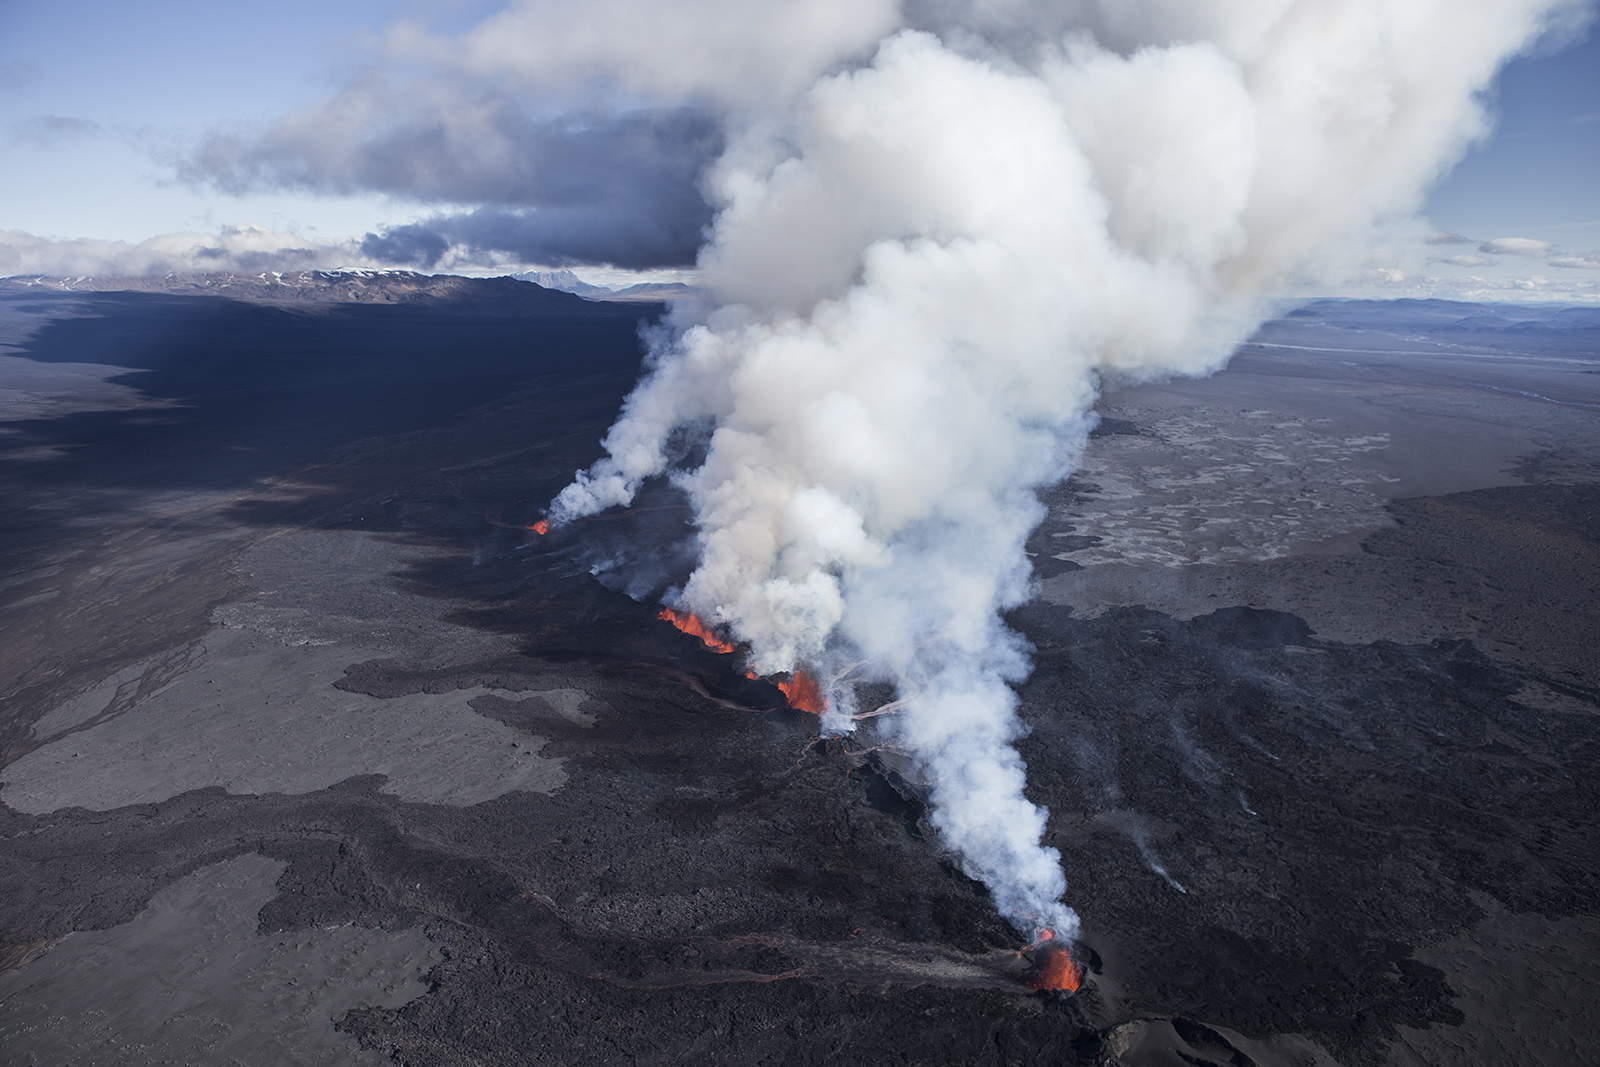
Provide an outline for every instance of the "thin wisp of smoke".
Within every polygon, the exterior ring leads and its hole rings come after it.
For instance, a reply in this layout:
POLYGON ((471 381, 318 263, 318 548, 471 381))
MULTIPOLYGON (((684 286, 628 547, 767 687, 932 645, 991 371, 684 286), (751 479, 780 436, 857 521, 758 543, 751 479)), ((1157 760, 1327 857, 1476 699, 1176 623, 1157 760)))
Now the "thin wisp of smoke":
POLYGON ((1028 647, 1000 618, 1031 595, 1025 540, 1043 516, 1036 491, 1067 476, 1085 443, 1101 382, 1212 373, 1260 321, 1280 279, 1336 239, 1387 214, 1406 212, 1484 125, 1475 97, 1502 61, 1533 38, 1559 5, 1539 0, 1485 0, 1466 9, 1437 0, 1291 0, 1211 3, 921 5, 865 59, 841 50, 833 71, 788 98, 763 85, 760 107, 730 117, 726 152, 706 179, 719 213, 699 260, 715 309, 681 316, 604 442, 607 454, 555 499, 549 517, 557 525, 631 501, 645 479, 667 475, 689 495, 697 517, 700 563, 672 602, 749 646, 751 667, 765 675, 810 668, 828 688, 825 732, 855 725, 851 679, 890 680, 899 706, 873 723, 913 758, 927 781, 935 826, 1019 930, 1075 932, 1058 851, 1043 844, 1048 813, 1026 799, 1015 686, 1029 673, 1028 647), (671 440, 686 429, 706 434, 703 463, 673 471, 671 440))

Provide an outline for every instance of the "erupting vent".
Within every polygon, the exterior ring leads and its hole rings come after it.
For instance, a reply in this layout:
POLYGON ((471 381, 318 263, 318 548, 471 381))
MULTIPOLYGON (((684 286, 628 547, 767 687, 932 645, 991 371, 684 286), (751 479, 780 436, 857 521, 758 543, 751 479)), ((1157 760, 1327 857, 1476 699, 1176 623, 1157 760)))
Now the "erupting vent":
POLYGON ((1070 953, 1065 947, 1049 947, 1046 952, 1040 967, 1030 978, 1030 983, 1034 988, 1044 990, 1057 990, 1070 993, 1078 990, 1082 980, 1082 969, 1071 957, 1070 953))
POLYGON ((725 654, 735 651, 733 644, 719 637, 702 623, 698 617, 690 613, 680 613, 668 608, 663 608, 658 614, 658 618, 669 622, 681 631, 698 638, 712 651, 725 654))
POLYGON ((1034 955, 1035 967, 1028 976, 1027 981, 1033 988, 1041 990, 1055 990, 1069 993, 1076 992, 1082 983, 1083 969, 1073 958, 1069 946, 1056 938, 1053 931, 1046 929, 1041 932, 1039 941, 1025 951, 1034 955))
MULTIPOLYGON (((788 706, 794 709, 820 715, 827 709, 827 701, 817 680, 803 669, 796 669, 788 680, 775 683, 784 695, 788 706)), ((735 652, 735 646, 715 633, 695 615, 663 607, 658 614, 658 619, 669 622, 679 630, 698 638, 712 651, 722 654, 735 652)), ((752 668, 746 667, 743 673, 749 680, 758 680, 760 676, 752 668)))

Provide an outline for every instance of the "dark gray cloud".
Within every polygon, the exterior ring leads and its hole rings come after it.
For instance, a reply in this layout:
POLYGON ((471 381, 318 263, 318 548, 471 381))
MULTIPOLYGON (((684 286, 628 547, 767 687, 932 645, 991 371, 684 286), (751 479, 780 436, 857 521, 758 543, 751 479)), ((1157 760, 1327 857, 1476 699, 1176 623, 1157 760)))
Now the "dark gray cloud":
POLYGON ((326 261, 327 249, 311 247, 295 247, 266 250, 243 250, 220 246, 206 246, 194 251, 194 261, 201 269, 232 270, 246 272, 302 270, 318 268, 326 261))
POLYGON ((449 249, 451 242, 427 226, 412 224, 392 228, 381 234, 367 233, 360 245, 362 255, 382 263, 401 266, 433 267, 449 249))
POLYGON ((637 270, 691 264, 704 236, 702 231, 711 216, 706 208, 651 214, 654 204, 644 200, 617 211, 618 204, 606 204, 525 209, 481 208, 465 213, 446 215, 364 236, 360 249, 365 257, 390 265, 432 267, 455 245, 472 251, 507 254, 522 261, 561 267, 603 262, 637 270))
POLYGON ((453 243, 552 264, 604 262, 639 269, 691 264, 713 213, 698 191, 702 170, 721 153, 723 139, 717 117, 700 107, 681 107, 536 119, 510 98, 490 92, 470 99, 442 91, 403 98, 365 84, 283 120, 260 136, 214 135, 181 163, 181 176, 237 193, 273 187, 341 194, 376 192, 443 208, 436 218, 366 237, 363 252, 388 262, 431 266, 453 243))

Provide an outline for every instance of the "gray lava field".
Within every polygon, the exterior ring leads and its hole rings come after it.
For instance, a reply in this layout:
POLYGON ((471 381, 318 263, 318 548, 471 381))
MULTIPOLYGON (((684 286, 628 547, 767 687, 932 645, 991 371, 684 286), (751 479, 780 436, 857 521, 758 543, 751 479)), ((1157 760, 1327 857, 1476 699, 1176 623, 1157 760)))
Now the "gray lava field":
POLYGON ((639 329, 661 306, 593 302, 508 279, 437 282, 399 275, 313 279, 298 292, 190 278, 168 289, 84 291, 0 281, 0 982, 0 1059, 7 1064, 1089 1065, 1239 1067, 1567 1066, 1600 1057, 1600 310, 1319 302, 1264 327, 1218 376, 1109 390, 1077 474, 1042 495, 1050 514, 1029 542, 1040 594, 1008 619, 1032 643, 1035 670, 1020 692, 1030 799, 1046 807, 1083 928, 1077 993, 1033 989, 1034 955, 937 839, 914 769, 870 728, 829 740, 776 689, 657 618, 657 595, 693 567, 690 514, 665 483, 635 504, 541 537, 530 530, 548 499, 589 462, 640 370, 639 329))

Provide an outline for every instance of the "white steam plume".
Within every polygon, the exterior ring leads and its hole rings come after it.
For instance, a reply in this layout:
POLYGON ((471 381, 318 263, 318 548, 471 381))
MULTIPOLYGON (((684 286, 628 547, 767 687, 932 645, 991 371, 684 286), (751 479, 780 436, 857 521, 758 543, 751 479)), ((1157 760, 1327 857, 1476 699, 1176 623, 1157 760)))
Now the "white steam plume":
POLYGON ((856 678, 891 679, 900 710, 878 720, 929 779, 934 823, 1019 929, 1075 931, 1058 852, 1041 844, 1047 813, 1027 800, 1014 691, 1029 669, 1026 646, 998 617, 1031 593, 1024 542, 1044 514, 1035 491, 1066 476, 1083 445, 1101 379, 1210 374, 1259 321, 1256 309, 1277 278, 1352 229, 1408 209, 1483 127, 1474 93, 1563 6, 1544 0, 1210 0, 1129 3, 921 5, 865 64, 820 79, 798 99, 743 120, 711 179, 722 210, 699 263, 721 306, 656 346, 653 366, 604 442, 608 454, 559 495, 550 514, 559 523, 630 501, 644 479, 668 472, 668 438, 683 427, 710 430, 704 465, 674 474, 696 508, 702 557, 679 604, 751 643, 754 667, 766 674, 808 665, 831 687, 825 729, 849 728, 856 678))

